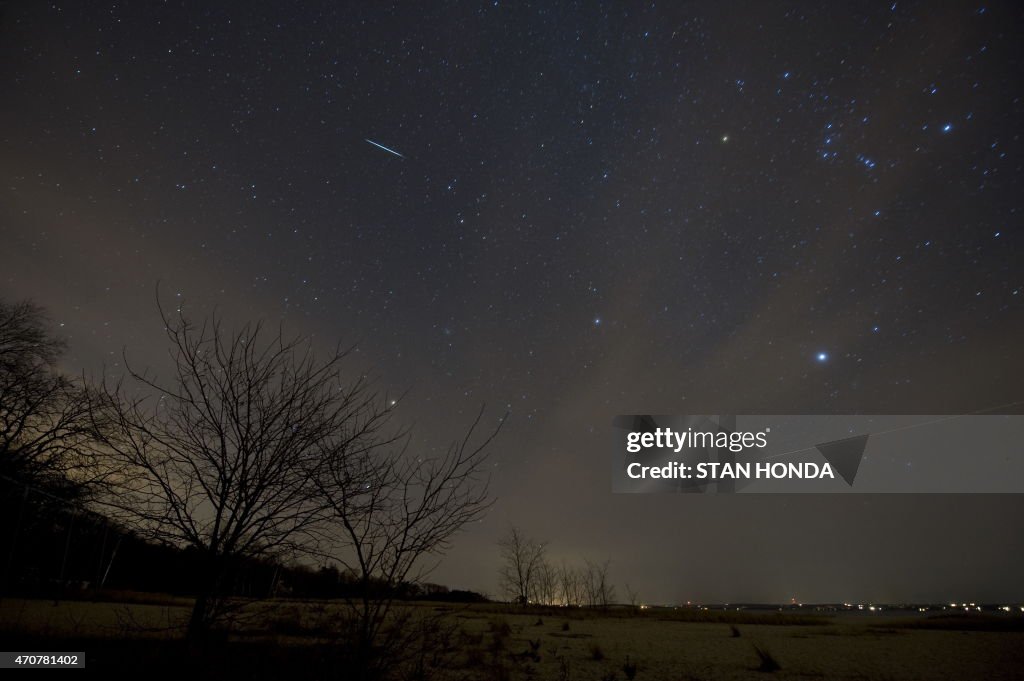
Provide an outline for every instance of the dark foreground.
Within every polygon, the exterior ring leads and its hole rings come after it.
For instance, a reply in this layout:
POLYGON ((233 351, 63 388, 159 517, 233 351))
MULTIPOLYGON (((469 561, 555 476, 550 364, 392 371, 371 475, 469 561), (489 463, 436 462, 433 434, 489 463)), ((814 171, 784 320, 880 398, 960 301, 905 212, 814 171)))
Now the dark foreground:
MULTIPOLYGON (((910 679, 1024 679, 1024 622, 1019 618, 959 617, 774 617, 770 615, 739 615, 731 620, 713 612, 700 617, 634 616, 550 610, 526 613, 487 606, 415 605, 415 623, 431 621, 430 637, 409 654, 405 666, 394 671, 392 678, 452 680, 609 681, 699 681, 717 679, 844 679, 855 681, 910 679)), ((158 675, 191 679, 358 679, 357 669, 342 640, 325 625, 334 605, 321 602, 263 603, 248 623, 201 646, 188 644, 177 625, 188 610, 185 604, 148 605, 115 603, 4 600, 0 607, 0 649, 41 652, 84 651, 91 676, 158 675)))

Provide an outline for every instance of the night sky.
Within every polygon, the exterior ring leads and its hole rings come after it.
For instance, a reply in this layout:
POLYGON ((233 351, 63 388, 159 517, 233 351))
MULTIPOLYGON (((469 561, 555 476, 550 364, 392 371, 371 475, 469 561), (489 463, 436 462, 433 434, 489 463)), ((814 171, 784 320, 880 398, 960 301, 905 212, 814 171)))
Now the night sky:
POLYGON ((261 318, 323 342, 359 342, 349 366, 391 392, 407 391, 398 418, 415 426, 417 447, 442 447, 462 432, 484 402, 489 425, 511 412, 494 452, 492 482, 499 501, 484 521, 466 530, 433 580, 496 594, 497 540, 511 522, 550 544, 554 561, 610 558, 612 577, 650 601, 1024 600, 1024 500, 1019 496, 612 496, 604 449, 615 414, 966 413, 1024 401, 1023 10, 1015 3, 898 3, 788 3, 275 3, 5 3, 0 19, 0 297, 36 300, 70 340, 67 371, 119 374, 123 348, 135 365, 167 369, 156 296, 199 317, 215 308, 232 321, 261 318))

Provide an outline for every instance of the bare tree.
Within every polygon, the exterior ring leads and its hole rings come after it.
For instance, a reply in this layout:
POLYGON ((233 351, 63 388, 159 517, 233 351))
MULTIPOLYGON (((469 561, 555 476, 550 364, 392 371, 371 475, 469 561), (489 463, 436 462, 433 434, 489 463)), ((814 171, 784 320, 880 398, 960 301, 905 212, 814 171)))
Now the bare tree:
POLYGON ((80 381, 73 380, 60 372, 57 363, 66 350, 65 342, 51 333, 43 309, 30 302, 8 304, 0 301, 0 475, 30 480, 49 486, 61 486, 69 493, 80 493, 84 485, 94 480, 96 474, 86 389, 80 381))
MULTIPOLYGON (((481 518, 493 502, 489 494, 486 468, 487 448, 499 432, 503 418, 495 429, 474 442, 484 412, 482 408, 467 432, 439 458, 412 456, 408 450, 409 439, 403 435, 364 439, 362 446, 323 452, 317 483, 329 513, 327 529, 337 548, 331 556, 359 579, 358 597, 347 599, 355 671, 365 678, 381 676, 388 669, 401 664, 417 627, 406 627, 410 612, 393 608, 396 592, 405 583, 422 581, 433 567, 428 559, 442 555, 449 547, 451 538, 465 526, 481 518), (401 448, 392 447, 399 437, 404 441, 401 448)), ((374 436, 381 432, 376 422, 374 436)))
POLYGON ((499 541, 502 563, 499 573, 500 587, 510 600, 525 605, 531 601, 535 593, 538 574, 545 561, 546 544, 529 538, 516 527, 510 527, 505 536, 499 541))
POLYGON ((602 563, 596 563, 587 560, 584 575, 584 586, 589 606, 594 607, 606 608, 613 603, 615 596, 614 586, 610 583, 608 574, 611 560, 606 560, 602 563))
POLYGON ((121 473, 112 479, 108 508, 146 537, 177 546, 193 547, 201 556, 198 593, 188 626, 191 639, 201 641, 228 604, 229 578, 240 561, 298 549, 312 541, 312 530, 326 510, 313 481, 321 453, 357 450, 382 416, 364 380, 345 383, 339 369, 346 352, 338 348, 321 360, 314 356, 310 341, 267 332, 260 324, 250 324, 228 333, 216 315, 197 327, 179 313, 173 320, 161 309, 174 369, 170 379, 160 380, 128 366, 128 375, 115 385, 103 384, 102 398, 92 405, 93 416, 113 423, 99 435, 121 473))
POLYGON ((558 598, 558 571, 545 558, 539 565, 536 571, 536 575, 533 601, 540 604, 549 605, 555 604, 558 598))
POLYGON ((560 594, 563 604, 567 606, 577 607, 583 605, 585 597, 582 577, 578 569, 567 564, 563 561, 558 572, 560 594))
POLYGON ((626 582, 625 588, 630 609, 633 614, 636 614, 641 608, 640 597, 638 591, 634 589, 626 582))

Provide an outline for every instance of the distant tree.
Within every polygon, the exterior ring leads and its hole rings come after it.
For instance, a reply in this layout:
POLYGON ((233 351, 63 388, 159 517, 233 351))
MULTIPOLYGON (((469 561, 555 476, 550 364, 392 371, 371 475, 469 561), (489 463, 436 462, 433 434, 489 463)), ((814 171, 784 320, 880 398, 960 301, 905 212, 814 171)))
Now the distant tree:
POLYGON ((72 379, 60 372, 57 363, 66 350, 66 343, 51 332, 43 309, 31 302, 7 303, 0 301, 0 475, 62 489, 62 494, 70 495, 78 493, 89 483, 98 479, 92 426, 89 419, 87 390, 81 381, 72 379))
POLYGON ((628 602, 631 612, 635 615, 640 609, 640 597, 638 592, 627 583, 626 582, 625 587, 628 602))
POLYGON ((384 435, 381 420, 374 421, 359 446, 322 452, 317 484, 328 510, 327 535, 336 547, 331 557, 356 575, 361 587, 346 602, 354 653, 353 670, 360 678, 375 678, 403 663, 417 628, 407 626, 410 614, 407 608, 397 613, 393 602, 401 584, 422 581, 433 566, 427 560, 445 553, 452 537, 466 525, 481 518, 493 502, 489 494, 486 464, 488 446, 500 431, 501 424, 480 438, 474 437, 484 413, 482 409, 463 437, 439 457, 419 456, 409 453, 407 433, 384 435))
POLYGON ((559 585, 558 572, 546 558, 540 562, 537 568, 532 600, 536 603, 547 605, 551 605, 556 603, 558 599, 559 585))
POLYGON ((602 563, 591 562, 588 559, 584 573, 584 587, 587 598, 588 606, 606 608, 614 602, 615 596, 615 590, 609 579, 610 560, 606 560, 602 563))
POLYGON ((469 590, 453 589, 444 598, 445 601, 463 603, 485 603, 490 601, 484 594, 469 590))
POLYGON ((106 503, 113 514, 146 537, 172 545, 191 547, 200 554, 197 597, 187 626, 190 639, 201 642, 228 605, 227 591, 234 571, 242 560, 292 553, 315 543, 315 524, 323 520, 326 507, 314 480, 324 455, 361 449, 363 439, 382 416, 365 381, 344 382, 339 368, 347 352, 337 348, 321 360, 314 356, 310 341, 267 332, 260 324, 248 324, 231 333, 216 316, 197 326, 179 312, 173 319, 161 310, 173 364, 173 375, 163 381, 129 366, 123 380, 102 386, 101 399, 92 401, 92 417, 113 424, 101 433, 103 444, 123 474, 114 477, 106 503))
POLYGON ((558 570, 558 577, 560 594, 563 605, 577 607, 581 605, 585 602, 585 598, 582 575, 578 569, 563 562, 558 570))
POLYGON ((545 561, 546 544, 527 537, 522 531, 515 527, 511 527, 498 543, 501 555, 501 566, 499 572, 499 580, 502 591, 511 601, 525 605, 531 601, 536 592, 538 578, 545 561))

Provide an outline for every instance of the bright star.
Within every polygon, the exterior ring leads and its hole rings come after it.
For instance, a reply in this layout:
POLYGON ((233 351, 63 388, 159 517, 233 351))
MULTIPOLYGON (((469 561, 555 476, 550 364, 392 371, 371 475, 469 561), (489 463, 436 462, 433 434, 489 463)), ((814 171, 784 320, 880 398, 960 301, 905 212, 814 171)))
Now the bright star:
POLYGON ((825 352, 819 352, 816 356, 816 360, 820 363, 825 363, 828 359, 828 354, 825 352))

